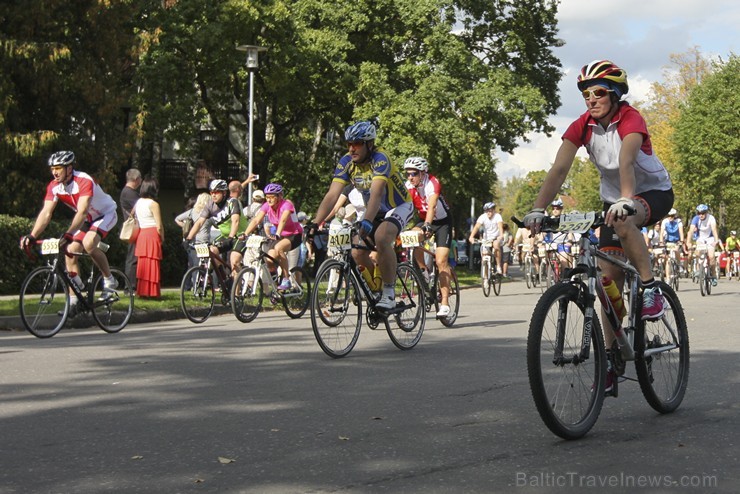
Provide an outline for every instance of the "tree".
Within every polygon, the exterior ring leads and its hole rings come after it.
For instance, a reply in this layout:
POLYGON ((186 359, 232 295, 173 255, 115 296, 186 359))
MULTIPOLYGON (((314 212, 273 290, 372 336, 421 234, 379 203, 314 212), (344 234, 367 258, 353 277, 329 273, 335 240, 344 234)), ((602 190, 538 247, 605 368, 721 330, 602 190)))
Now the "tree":
POLYGON ((600 196, 600 176, 597 169, 590 160, 578 157, 576 157, 570 170, 568 180, 570 187, 568 193, 575 201, 575 208, 581 212, 594 211, 601 211, 603 208, 603 202, 600 196))
POLYGON ((723 204, 727 216, 734 221, 740 216, 740 182, 737 178, 740 167, 740 134, 737 129, 740 116, 740 99, 736 96, 740 90, 740 57, 731 54, 727 62, 717 62, 711 75, 706 76, 690 93, 688 100, 675 124, 673 143, 680 168, 677 174, 680 182, 691 185, 683 192, 692 209, 696 204, 705 203, 711 206, 717 214, 723 204))

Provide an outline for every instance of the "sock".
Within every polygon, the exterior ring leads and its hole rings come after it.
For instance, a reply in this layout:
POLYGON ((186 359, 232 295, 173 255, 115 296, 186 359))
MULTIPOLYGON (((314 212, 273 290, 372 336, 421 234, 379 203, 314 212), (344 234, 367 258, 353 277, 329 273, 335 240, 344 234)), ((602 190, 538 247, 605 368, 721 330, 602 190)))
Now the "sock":
POLYGON ((70 298, 70 305, 74 305, 78 303, 78 299, 76 295, 71 295, 70 298))
POLYGON ((383 295, 385 295, 393 299, 395 298, 395 284, 393 283, 384 283, 383 286, 383 295))
POLYGON ((646 289, 653 288, 656 282, 654 277, 653 276, 650 280, 644 281, 641 283, 643 284, 643 288, 646 289))

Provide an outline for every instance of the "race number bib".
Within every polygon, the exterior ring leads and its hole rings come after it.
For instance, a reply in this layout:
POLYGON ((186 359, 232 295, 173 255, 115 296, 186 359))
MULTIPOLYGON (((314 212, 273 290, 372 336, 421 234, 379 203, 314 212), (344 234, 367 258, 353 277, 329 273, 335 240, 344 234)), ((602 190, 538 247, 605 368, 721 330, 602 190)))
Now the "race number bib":
POLYGON ((404 231, 399 234, 401 240, 401 244, 403 248, 411 248, 416 247, 420 244, 419 240, 419 236, 420 232, 411 230, 409 231, 404 231))
POLYGON ((198 258, 206 258, 210 256, 210 253, 208 244, 204 243, 194 244, 194 249, 198 258))
POLYGON ((59 239, 44 239, 41 244, 41 253, 44 255, 48 255, 55 254, 59 253, 59 239))
POLYGON ((595 219, 595 212, 590 212, 588 213, 570 213, 561 215, 561 219, 557 231, 562 232, 584 233, 588 231, 595 219))
POLYGON ((246 248, 258 250, 261 246, 265 238, 264 236, 254 235, 250 235, 246 240, 246 248))
POLYGON ((348 226, 335 231, 330 231, 328 239, 328 247, 337 249, 342 251, 351 250, 351 230, 348 226))

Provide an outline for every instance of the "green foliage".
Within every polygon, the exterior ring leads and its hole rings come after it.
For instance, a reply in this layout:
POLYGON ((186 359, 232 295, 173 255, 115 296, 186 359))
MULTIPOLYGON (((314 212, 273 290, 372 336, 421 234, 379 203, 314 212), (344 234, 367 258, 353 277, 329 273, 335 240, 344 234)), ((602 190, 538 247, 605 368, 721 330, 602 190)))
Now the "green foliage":
POLYGON ((582 212, 589 211, 600 211, 603 207, 603 202, 600 196, 600 176, 595 166, 587 159, 576 157, 570 170, 568 179, 569 187, 567 192, 575 201, 574 208, 582 212))
POLYGON ((692 90, 688 100, 675 124, 674 147, 680 165, 678 176, 683 183, 692 185, 684 191, 677 208, 681 211, 690 211, 699 203, 709 204, 717 215, 722 204, 725 208, 726 216, 734 220, 740 216, 740 183, 737 179, 740 168, 740 134, 737 129, 740 116, 740 58, 732 54, 726 63, 718 63, 713 74, 708 76, 692 90))
POLYGON ((539 170, 530 172, 525 177, 516 197, 514 209, 514 214, 521 218, 528 212, 531 210, 547 174, 546 171, 539 170))

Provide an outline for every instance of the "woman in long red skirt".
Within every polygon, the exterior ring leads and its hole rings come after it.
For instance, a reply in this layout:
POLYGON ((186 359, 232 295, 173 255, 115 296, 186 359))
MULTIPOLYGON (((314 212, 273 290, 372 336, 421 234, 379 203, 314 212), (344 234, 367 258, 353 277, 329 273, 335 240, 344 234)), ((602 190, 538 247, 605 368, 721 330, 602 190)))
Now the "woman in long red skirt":
POLYGON ((136 245, 135 254, 138 258, 137 273, 137 295, 146 298, 159 298, 161 294, 160 273, 160 266, 162 258, 162 246, 164 239, 164 228, 162 222, 160 206, 156 201, 158 195, 159 187, 157 180, 147 176, 143 181, 139 192, 140 198, 134 207, 135 213, 140 229, 136 245))

